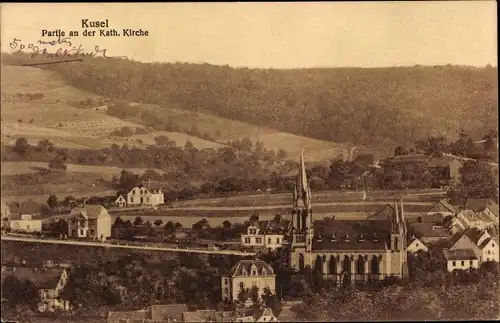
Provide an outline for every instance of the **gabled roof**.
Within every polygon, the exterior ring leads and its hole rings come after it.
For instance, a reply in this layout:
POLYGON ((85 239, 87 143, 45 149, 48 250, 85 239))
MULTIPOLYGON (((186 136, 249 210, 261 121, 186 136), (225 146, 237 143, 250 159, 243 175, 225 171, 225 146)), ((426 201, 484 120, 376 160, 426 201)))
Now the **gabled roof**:
POLYGON ((174 318, 177 322, 181 322, 183 318, 183 313, 188 311, 187 304, 166 304, 164 305, 151 305, 151 316, 152 320, 157 321, 165 320, 168 318, 174 318))
POLYGON ((127 322, 133 323, 138 322, 143 322, 148 319, 149 315, 148 311, 144 310, 139 310, 137 311, 112 311, 108 312, 108 319, 107 317, 108 322, 120 322, 120 320, 124 320, 127 322))
POLYGON ((465 231, 464 230, 464 235, 466 235, 474 244, 478 245, 478 242, 483 235, 485 233, 475 228, 472 228, 465 231))
POLYGON ((234 322, 235 317, 235 313, 232 311, 219 311, 215 312, 215 318, 216 322, 234 322))
POLYGON ((293 310, 292 312, 291 306, 283 306, 278 312, 277 317, 280 322, 291 322, 297 320, 296 315, 296 314, 293 310))
POLYGON ((183 315, 184 322, 215 322, 216 317, 216 313, 215 310, 196 310, 198 311, 187 312, 189 311, 184 312, 183 315))
POLYGON ((411 225, 411 229, 417 234, 421 237, 430 238, 446 238, 450 237, 450 234, 447 229, 434 225, 436 224, 430 223, 412 223, 411 225))
POLYGON ((490 199, 468 199, 465 205, 464 209, 467 210, 472 210, 476 212, 482 212, 487 207, 489 207, 492 212, 497 216, 499 215, 499 205, 490 199))
POLYGON ((494 241, 494 238, 493 240, 490 236, 490 238, 486 238, 478 247, 482 250, 483 249, 492 241, 494 241))
POLYGON ((444 255, 447 260, 477 260, 478 258, 474 251, 471 249, 460 249, 452 250, 444 249, 443 251, 444 255))
POLYGON ((391 222, 382 220, 338 220, 327 219, 314 221, 314 227, 315 237, 312 243, 313 250, 385 250, 390 245, 388 240, 391 232, 391 222))
POLYGON ((449 203, 448 199, 443 199, 439 201, 430 208, 428 212, 450 212, 457 213, 458 211, 454 206, 449 203))
POLYGON ((72 209, 70 214, 71 216, 75 216, 79 214, 83 214, 89 219, 90 219, 94 220, 98 218, 101 213, 106 213, 107 215, 107 211, 103 206, 99 205, 87 205, 84 207, 76 207, 72 209))
POLYGON ((262 270, 265 269, 266 275, 274 275, 274 271, 272 267, 268 264, 265 262, 261 260, 240 260, 231 270, 229 274, 229 276, 233 277, 238 276, 242 276, 242 272, 245 270, 247 273, 249 276, 251 273, 252 264, 256 266, 258 271, 257 275, 260 276, 262 275, 262 270))
POLYGON ((395 211, 394 207, 389 204, 386 204, 378 211, 372 215, 367 218, 369 220, 391 220, 395 213, 395 211))
POLYGON ((22 281, 27 280, 33 282, 38 288, 43 289, 54 289, 59 281, 65 269, 59 268, 31 268, 17 267, 15 268, 9 268, 2 271, 1 276, 2 283, 7 276, 13 276, 22 281))
POLYGON ((259 234, 283 234, 287 233, 290 227, 291 223, 292 222, 286 219, 283 219, 279 222, 272 220, 268 220, 255 222, 251 222, 248 226, 254 226, 260 229, 259 234))

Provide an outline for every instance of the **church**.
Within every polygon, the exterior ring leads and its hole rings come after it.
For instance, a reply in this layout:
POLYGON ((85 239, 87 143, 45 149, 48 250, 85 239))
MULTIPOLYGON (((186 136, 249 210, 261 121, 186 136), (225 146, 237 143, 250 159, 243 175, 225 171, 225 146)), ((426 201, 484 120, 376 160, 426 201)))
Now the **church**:
POLYGON ((302 151, 300 162, 300 168, 293 195, 293 201, 292 222, 290 234, 290 250, 289 263, 291 267, 300 271, 309 266, 313 270, 322 274, 324 278, 335 280, 337 284, 361 282, 382 280, 387 277, 394 276, 401 278, 406 277, 407 267, 407 228, 405 220, 402 199, 395 200, 394 205, 387 205, 379 211, 365 220, 341 220, 333 219, 316 220, 313 213, 311 192, 307 178, 304 161, 304 156, 302 151))

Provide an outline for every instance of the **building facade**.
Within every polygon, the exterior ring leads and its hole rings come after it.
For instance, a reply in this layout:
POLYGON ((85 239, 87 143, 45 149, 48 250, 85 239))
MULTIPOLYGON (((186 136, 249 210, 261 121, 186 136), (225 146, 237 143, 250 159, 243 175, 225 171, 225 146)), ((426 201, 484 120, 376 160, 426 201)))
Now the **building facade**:
POLYGON ((42 219, 39 217, 34 217, 30 214, 22 214, 15 217, 11 217, 9 224, 10 229, 15 232, 15 231, 31 233, 36 232, 42 232, 42 219))
POLYGON ((115 202, 116 207, 154 207, 158 205, 164 204, 164 192, 159 188, 149 189, 141 185, 131 189, 129 193, 128 192, 126 196, 120 195, 115 202))
POLYGON ((380 280, 390 276, 403 277, 407 274, 407 231, 402 201, 396 201, 393 206, 386 205, 383 210, 368 220, 359 221, 333 220, 314 220, 311 202, 311 192, 306 175, 303 153, 301 154, 300 169, 293 196, 292 224, 289 261, 290 266, 300 271, 309 265, 312 270, 319 272, 326 278, 336 280, 338 285, 345 283, 363 282, 370 280, 380 280))
POLYGON ((259 297, 263 294, 265 289, 268 288, 272 294, 275 294, 275 282, 276 276, 271 266, 262 260, 241 260, 230 271, 229 275, 221 277, 221 286, 222 300, 226 302, 233 302, 237 300, 239 294, 242 290, 246 292, 250 291, 254 287, 258 288, 259 297))
POLYGON ((95 240, 105 240, 111 236, 111 218, 107 210, 102 205, 87 205, 83 207, 77 207, 72 210, 68 219, 68 237, 79 238, 85 238, 95 240))
POLYGON ((241 245, 245 247, 250 247, 263 248, 273 251, 283 247, 286 238, 286 234, 290 229, 290 221, 282 219, 279 222, 274 220, 268 221, 257 221, 250 223, 246 230, 246 234, 242 234, 241 239, 241 245))

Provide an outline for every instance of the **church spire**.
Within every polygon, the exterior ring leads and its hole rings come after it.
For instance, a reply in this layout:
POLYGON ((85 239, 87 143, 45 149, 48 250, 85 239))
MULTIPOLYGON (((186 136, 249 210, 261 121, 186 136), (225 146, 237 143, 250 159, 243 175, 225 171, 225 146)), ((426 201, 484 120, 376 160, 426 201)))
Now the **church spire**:
POLYGON ((294 193, 294 201, 295 206, 304 206, 309 208, 311 205, 311 195, 310 188, 308 183, 306 170, 305 167, 304 154, 303 145, 301 142, 301 147, 300 166, 299 173, 297 177, 297 180, 294 193))

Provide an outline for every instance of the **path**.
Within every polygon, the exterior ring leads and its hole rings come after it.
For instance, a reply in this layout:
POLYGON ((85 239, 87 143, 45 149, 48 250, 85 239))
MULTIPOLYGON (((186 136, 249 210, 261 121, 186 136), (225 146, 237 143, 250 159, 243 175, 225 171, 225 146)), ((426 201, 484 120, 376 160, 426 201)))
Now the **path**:
POLYGON ((101 242, 79 241, 47 239, 42 239, 22 237, 1 235, 1 241, 17 241, 37 243, 60 244, 69 245, 84 246, 97 247, 114 248, 133 249, 157 251, 178 252, 212 254, 220 254, 244 256, 253 256, 257 253, 249 252, 245 252, 229 250, 206 250, 198 249, 176 248, 155 247, 147 246, 142 246, 122 244, 112 244, 108 242, 100 243, 101 242))

